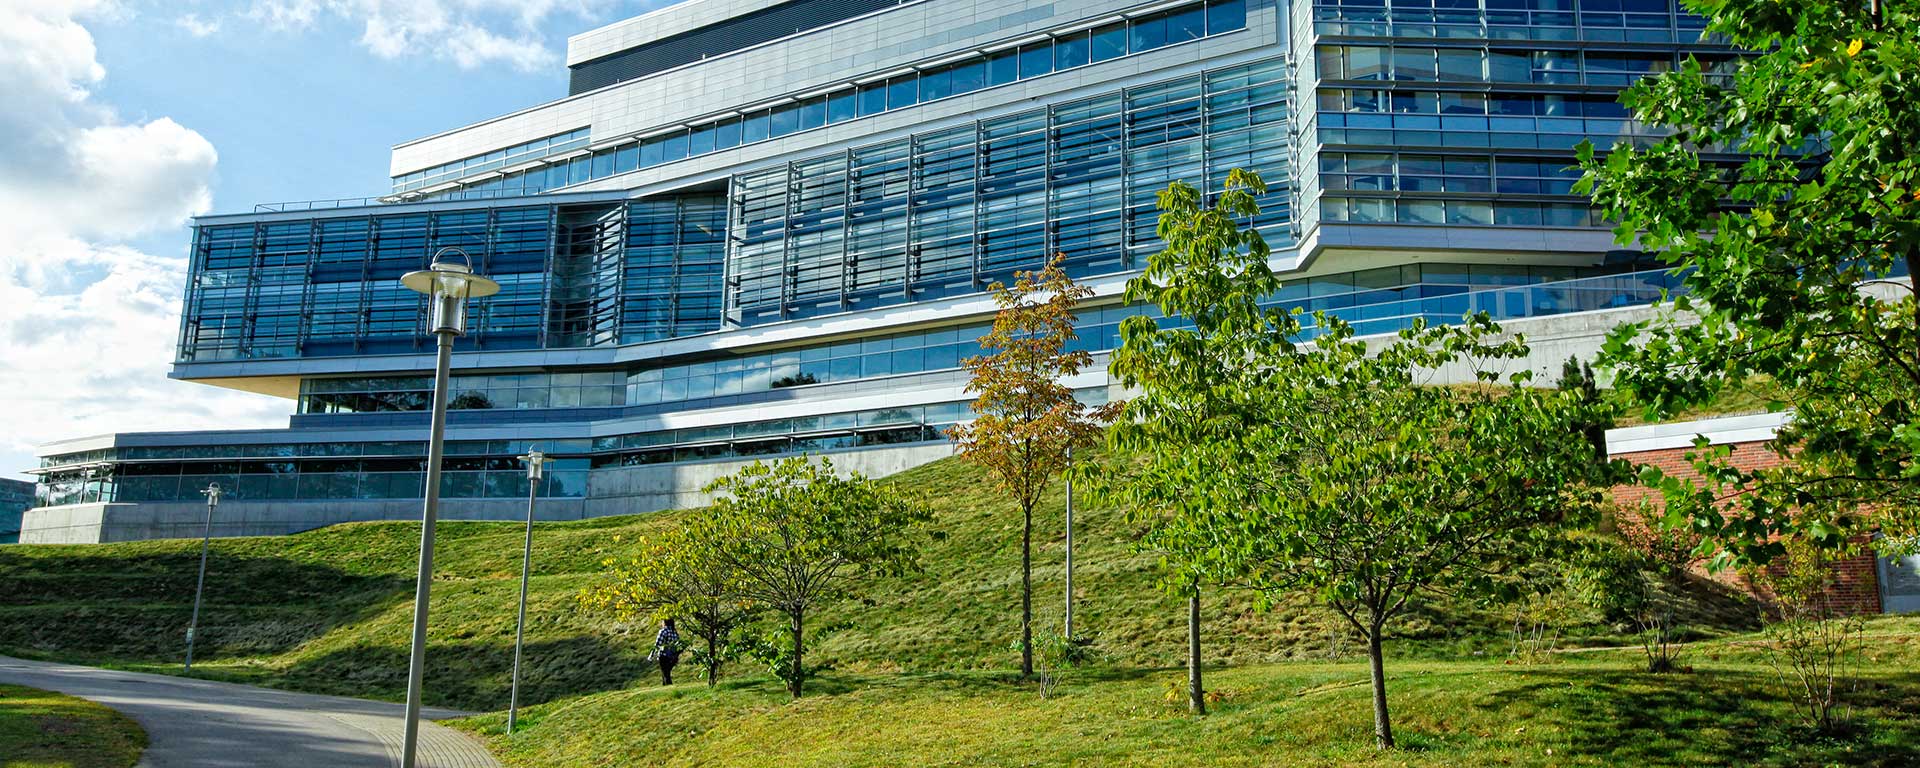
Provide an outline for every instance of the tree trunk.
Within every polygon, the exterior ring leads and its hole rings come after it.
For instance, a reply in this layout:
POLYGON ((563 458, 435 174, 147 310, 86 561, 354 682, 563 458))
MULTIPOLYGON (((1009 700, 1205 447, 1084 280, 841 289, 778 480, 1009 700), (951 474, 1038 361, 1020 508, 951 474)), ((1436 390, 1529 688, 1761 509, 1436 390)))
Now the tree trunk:
POLYGON ((707 684, 710 688, 716 684, 721 663, 717 653, 717 632, 708 632, 705 636, 707 648, 706 664, 707 678, 707 684))
POLYGON ((1390 722, 1386 693, 1386 684, 1383 665, 1383 653, 1380 627, 1376 625, 1368 633, 1367 637, 1373 697, 1374 721, 1374 729, 1377 747, 1381 749, 1392 749, 1395 745, 1390 722))
POLYGON ((1022 616, 1021 624, 1022 650, 1022 664, 1021 669, 1023 678, 1032 678, 1034 674, 1034 654, 1031 628, 1032 616, 1031 542, 1032 538, 1032 506, 1024 506, 1024 521, 1022 543, 1022 616))
POLYGON ((802 663, 803 643, 802 637, 803 623, 802 612, 796 611, 792 616, 792 627, 793 637, 792 656, 790 674, 788 685, 792 698, 797 700, 802 695, 804 668, 802 663))
POLYGON ((1202 658, 1200 640, 1200 593, 1198 583, 1195 579, 1188 600, 1188 655, 1190 708, 1193 713, 1201 715, 1207 714, 1202 676, 1202 658))

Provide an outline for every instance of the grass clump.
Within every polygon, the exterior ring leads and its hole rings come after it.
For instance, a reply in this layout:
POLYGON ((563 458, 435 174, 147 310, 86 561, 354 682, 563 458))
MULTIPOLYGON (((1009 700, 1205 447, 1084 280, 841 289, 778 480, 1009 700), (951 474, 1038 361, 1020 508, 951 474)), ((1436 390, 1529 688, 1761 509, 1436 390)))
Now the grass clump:
POLYGON ((126 768, 138 760, 147 743, 147 733, 129 718, 102 705, 57 693, 22 686, 0 685, 0 768, 126 768))

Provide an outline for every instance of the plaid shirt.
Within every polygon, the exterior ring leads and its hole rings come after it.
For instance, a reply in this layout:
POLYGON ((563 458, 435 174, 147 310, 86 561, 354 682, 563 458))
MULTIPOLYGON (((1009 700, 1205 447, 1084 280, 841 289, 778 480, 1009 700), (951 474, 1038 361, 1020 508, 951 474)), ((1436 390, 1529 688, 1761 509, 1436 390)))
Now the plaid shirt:
POLYGON ((654 654, 656 658, 671 656, 677 657, 681 650, 682 644, 680 635, 672 627, 662 627, 656 635, 654 654))

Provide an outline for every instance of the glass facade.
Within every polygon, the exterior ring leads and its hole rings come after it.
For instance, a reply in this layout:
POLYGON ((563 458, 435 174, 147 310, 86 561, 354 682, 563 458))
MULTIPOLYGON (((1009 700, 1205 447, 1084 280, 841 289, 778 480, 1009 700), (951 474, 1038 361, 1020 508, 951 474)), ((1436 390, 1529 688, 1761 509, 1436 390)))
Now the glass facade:
POLYGON ((629 343, 718 329, 726 208, 720 195, 680 195, 598 205, 524 205, 426 213, 376 214, 198 227, 177 360, 194 361, 403 353, 427 350, 425 298, 399 284, 401 274, 426 267, 430 255, 450 246, 469 253, 476 268, 502 284, 498 295, 474 301, 467 338, 479 349, 555 348, 629 343))
MULTIPOLYGON (((464 410, 647 406, 800 387, 958 369, 966 359, 984 352, 977 340, 988 331, 984 322, 938 329, 871 335, 860 339, 628 370, 492 375, 453 375, 450 408, 464 410)), ((1413 264, 1288 281, 1269 305, 1310 313, 1323 310, 1357 325, 1361 333, 1389 333, 1406 327, 1417 317, 1433 323, 1453 322, 1470 311, 1485 311, 1497 319, 1513 319, 1648 303, 1666 290, 1681 291, 1679 282, 1644 260, 1630 260, 1590 267, 1444 264, 1413 264)), ((429 407, 431 379, 416 376, 312 378, 303 380, 299 400, 300 414, 325 414, 421 411, 429 407)), ((1076 350, 1099 352, 1117 348, 1119 322, 1132 314, 1158 315, 1151 306, 1084 307, 1078 314, 1076 350)))
MULTIPOLYGON (((728 319, 744 325, 971 293, 1060 254, 1073 275, 1107 274, 1139 267, 1145 254, 1158 248, 1156 193, 1174 180, 1203 182, 1212 189, 1230 168, 1257 168, 1277 180, 1286 179, 1289 159, 1285 61, 1276 59, 1122 90, 734 176, 732 197, 732 249, 728 262, 728 319)), ((1292 243, 1290 196, 1284 183, 1275 183, 1256 225, 1276 248, 1292 243)))
MULTIPOLYGON (((197 502, 209 483, 219 482, 228 500, 367 500, 419 498, 423 491, 426 445, 421 442, 297 444, 293 443, 176 447, 133 447, 47 457, 36 503, 39 507, 92 502, 197 502)), ((524 498, 528 493, 526 469, 516 456, 535 447, 551 455, 540 492, 544 498, 581 498, 586 495, 588 467, 599 468, 742 458, 946 440, 946 427, 973 417, 963 401, 750 422, 692 429, 662 430, 575 440, 449 441, 442 477, 442 495, 449 499, 524 498)), ((1104 403, 1104 391, 1083 394, 1094 404, 1104 403)))
POLYGON ((1605 225, 1582 197, 1571 194, 1573 148, 1587 139, 1604 148, 1618 141, 1657 141, 1661 131, 1632 120, 1618 100, 1619 92, 1640 78, 1674 69, 1691 56, 1708 72, 1731 76, 1738 53, 1702 40, 1703 20, 1668 0, 1317 0, 1312 7, 1315 109, 1301 118, 1319 145, 1317 162, 1299 168, 1304 218, 1311 221, 1426 225, 1592 227, 1605 225))
MULTIPOLYGON (((1213 0, 1193 3, 1088 29, 1052 33, 1045 39, 957 60, 946 56, 938 66, 912 67, 904 74, 848 82, 836 90, 775 106, 738 111, 723 118, 691 121, 691 126, 650 133, 624 146, 610 147, 560 163, 466 184, 459 193, 539 193, 834 124, 1175 45, 1246 28, 1246 0, 1213 0)), ((406 188, 414 189, 436 182, 420 181, 406 188)), ((402 191, 400 180, 396 179, 395 191, 402 191)))
POLYGON ((416 171, 393 178, 393 192, 403 193, 478 174, 493 171, 558 154, 562 154, 587 146, 589 142, 589 129, 584 127, 567 132, 416 171))

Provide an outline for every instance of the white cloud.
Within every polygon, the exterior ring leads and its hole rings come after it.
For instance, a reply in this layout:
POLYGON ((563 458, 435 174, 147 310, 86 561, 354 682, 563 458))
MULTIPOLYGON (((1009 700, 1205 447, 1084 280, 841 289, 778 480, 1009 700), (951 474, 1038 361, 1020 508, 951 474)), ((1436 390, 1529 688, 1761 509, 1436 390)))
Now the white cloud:
POLYGON ((26 466, 31 447, 44 441, 106 432, 284 424, 287 401, 168 380, 186 271, 184 255, 153 255, 125 244, 128 239, 184 226, 185 217, 209 210, 216 151, 204 137, 166 117, 130 123, 93 97, 92 90, 106 75, 83 21, 116 10, 102 0, 12 0, 0 5, 0 81, 9 85, 0 106, 0 198, 0 314, 0 398, 0 474, 11 474, 26 466))
POLYGON ((198 38, 208 37, 218 32, 223 24, 217 19, 205 19, 195 13, 189 13, 175 19, 175 25, 193 37, 198 38))
POLYGON ((389 59, 423 56, 452 62, 465 70, 500 63, 530 72, 556 66, 561 57, 548 44, 542 28, 545 21, 560 14, 593 19, 613 0, 255 0, 243 15, 278 30, 305 30, 328 16, 361 25, 360 44, 377 56, 389 59))

